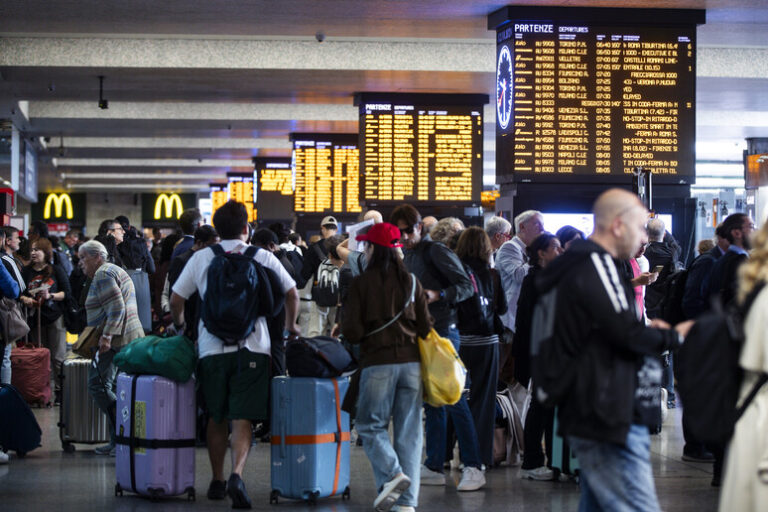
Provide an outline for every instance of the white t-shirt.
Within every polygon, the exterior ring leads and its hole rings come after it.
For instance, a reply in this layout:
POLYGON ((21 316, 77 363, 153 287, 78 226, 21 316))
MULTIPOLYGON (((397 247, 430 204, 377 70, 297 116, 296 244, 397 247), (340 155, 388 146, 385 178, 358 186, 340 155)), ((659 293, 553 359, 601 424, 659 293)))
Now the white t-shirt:
MULTIPOLYGON (((196 252, 189 260, 173 287, 173 292, 187 299, 197 291, 204 302, 206 299, 207 271, 214 254, 212 248, 205 248, 196 252)), ((239 342, 238 346, 246 348, 252 352, 269 355, 271 342, 265 317, 260 317, 257 321, 253 332, 239 342)), ((233 346, 225 346, 221 340, 206 330, 201 319, 199 322, 198 353, 199 358, 236 351, 239 347, 233 346)), ((259 249, 254 258, 260 264, 274 271, 277 275, 282 286, 282 291, 285 293, 296 285, 294 281, 276 257, 270 251, 259 249)), ((248 246, 241 240, 223 240, 220 244, 225 252, 244 252, 248 246)))

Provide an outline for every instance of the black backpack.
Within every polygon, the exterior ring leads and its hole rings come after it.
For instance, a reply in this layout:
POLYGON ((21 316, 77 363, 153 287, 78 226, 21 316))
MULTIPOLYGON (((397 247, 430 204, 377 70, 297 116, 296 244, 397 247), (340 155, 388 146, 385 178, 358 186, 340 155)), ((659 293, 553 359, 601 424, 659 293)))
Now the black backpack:
POLYGON ((331 378, 351 374, 357 367, 357 363, 341 342, 337 339, 324 336, 320 336, 312 338, 299 337, 288 341, 286 345, 286 364, 289 376, 294 377, 331 378))
POLYGON ((259 249, 250 245, 243 253, 226 253, 219 243, 210 247, 215 255, 208 268, 206 293, 202 305, 201 317, 207 330, 223 341, 224 345, 236 345, 253 331, 258 317, 274 317, 283 306, 284 300, 277 275, 253 259, 259 249))
POLYGON ((683 299, 688 276, 688 270, 684 269, 671 274, 668 278, 665 284, 665 292, 659 304, 659 310, 660 318, 673 325, 683 321, 686 319, 682 306, 683 299))
POLYGON ((457 309, 460 331, 485 331, 489 336, 495 332, 494 321, 494 303, 493 290, 491 290, 491 297, 485 296, 484 291, 478 283, 478 277, 469 265, 465 264, 463 266, 466 273, 472 283, 474 292, 473 295, 458 304, 457 309))
POLYGON ((318 306, 325 307, 333 307, 338 305, 340 296, 339 275, 339 268, 332 264, 327 257, 319 266, 316 272, 316 277, 311 292, 312 299, 318 306))
MULTIPOLYGON (((737 406, 742 374, 739 364, 739 358, 744 340, 743 321, 752 303, 765 284, 761 283, 750 293, 741 309, 730 308, 724 310, 718 301, 714 302, 712 310, 697 319, 675 359, 677 369, 678 387, 692 437, 704 443, 720 443, 728 440, 739 417, 748 404, 748 399, 737 411, 737 406)), ((752 398, 759 388, 755 386, 751 394, 752 398)), ((765 382, 763 378, 759 385, 765 382)))

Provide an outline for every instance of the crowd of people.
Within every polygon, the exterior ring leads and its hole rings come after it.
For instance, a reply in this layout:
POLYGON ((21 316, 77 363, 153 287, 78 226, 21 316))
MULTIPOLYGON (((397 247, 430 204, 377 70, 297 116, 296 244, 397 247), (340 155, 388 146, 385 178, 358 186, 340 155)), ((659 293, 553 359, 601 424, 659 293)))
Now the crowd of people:
MULTIPOLYGON (((456 490, 471 492, 486 486, 485 472, 494 468, 494 433, 497 423, 496 393, 518 382, 532 397, 525 419, 521 479, 552 480, 558 476, 552 465, 552 437, 565 436, 579 459, 583 510, 659 510, 650 462, 649 431, 660 428, 659 407, 675 408, 675 356, 696 317, 706 313, 713 297, 736 305, 768 272, 764 259, 768 246, 768 226, 760 230, 750 259, 753 220, 737 212, 723 221, 712 244, 701 243, 698 256, 685 270, 682 251, 659 217, 653 217, 632 193, 609 189, 594 201, 594 232, 588 236, 570 225, 548 233, 541 212, 525 210, 510 222, 499 215, 488 218, 484 227, 465 226, 460 219, 425 217, 411 204, 399 205, 386 220, 375 210, 366 211, 352 239, 341 235, 336 217, 327 215, 319 224, 320 235, 306 244, 300 235, 280 223, 256 229, 248 223, 245 206, 232 200, 216 210, 211 227, 194 208, 181 214, 178 233, 149 240, 123 216, 103 221, 93 241, 72 230, 60 240, 48 236, 44 222, 34 222, 24 241, 12 226, 0 229, 0 293, 17 300, 28 313, 32 336, 50 350, 54 374, 59 372, 67 350, 66 333, 97 325, 101 330, 88 388, 114 429, 116 369, 111 360, 123 345, 150 332, 184 333, 196 342, 199 360, 196 375, 208 419, 206 435, 212 475, 207 494, 211 500, 230 498, 234 508, 251 508, 243 475, 255 424, 268 422, 269 378, 285 373, 285 339, 296 336, 339 336, 356 355, 360 366, 355 427, 372 468, 378 492, 374 509, 408 512, 417 506, 420 485, 445 486, 454 444, 458 443, 462 474, 456 490), (244 253, 255 245, 254 260, 274 273, 286 304, 274 318, 259 317, 247 336, 230 345, 212 333, 201 317, 202 304, 217 299, 209 294, 208 270, 218 251, 244 253), (423 403, 417 339, 433 329, 453 344, 467 369, 467 392, 453 405, 436 408, 423 403), (681 271, 688 273, 681 305, 684 316, 675 326, 663 319, 672 283, 681 271), (557 340, 544 363, 539 348, 545 336, 557 340), (224 465, 227 448, 232 450, 231 473, 226 479, 224 465), (549 316, 540 304, 551 304, 549 316)), ((715 463, 713 485, 720 485, 728 445, 705 443, 693 438, 683 412, 684 461, 715 463)), ((765 371, 764 315, 746 317, 746 346, 741 365, 752 375, 765 371)), ((732 494, 741 467, 730 458, 724 484, 732 494)), ((751 450, 738 441, 749 422, 761 421, 755 412, 738 427, 735 443, 741 454, 751 450)), ((11 382, 10 343, 3 355, 2 382, 11 382)), ((115 438, 96 453, 115 455, 115 438)), ((764 309, 766 292, 755 303, 764 309)))

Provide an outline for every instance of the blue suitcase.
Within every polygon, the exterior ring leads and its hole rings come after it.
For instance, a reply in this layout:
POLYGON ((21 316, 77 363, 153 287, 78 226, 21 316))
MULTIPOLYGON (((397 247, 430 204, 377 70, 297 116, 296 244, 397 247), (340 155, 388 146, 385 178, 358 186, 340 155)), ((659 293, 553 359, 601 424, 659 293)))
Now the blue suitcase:
POLYGON ((7 384, 0 384, 0 447, 6 450, 12 450, 16 452, 18 457, 22 458, 29 452, 40 446, 42 433, 37 420, 22 396, 15 387, 7 384))
POLYGON ((350 425, 349 414, 339 409, 349 385, 349 379, 345 377, 330 379, 326 378, 290 377, 279 376, 272 379, 271 388, 271 486, 270 503, 278 503, 278 496, 305 500, 312 504, 316 503, 317 498, 341 494, 343 499, 349 499, 350 465, 350 425))

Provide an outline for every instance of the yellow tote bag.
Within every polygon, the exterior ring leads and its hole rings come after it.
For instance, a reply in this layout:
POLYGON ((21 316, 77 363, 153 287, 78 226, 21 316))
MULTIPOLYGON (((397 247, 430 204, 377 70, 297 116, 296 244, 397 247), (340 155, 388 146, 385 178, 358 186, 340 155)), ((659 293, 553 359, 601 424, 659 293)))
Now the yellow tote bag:
POLYGON ((419 349, 421 358, 421 370, 424 387, 424 401, 433 407, 438 407, 457 403, 464 388, 466 376, 466 369, 453 346, 450 340, 442 337, 432 328, 426 338, 418 338, 419 349))

